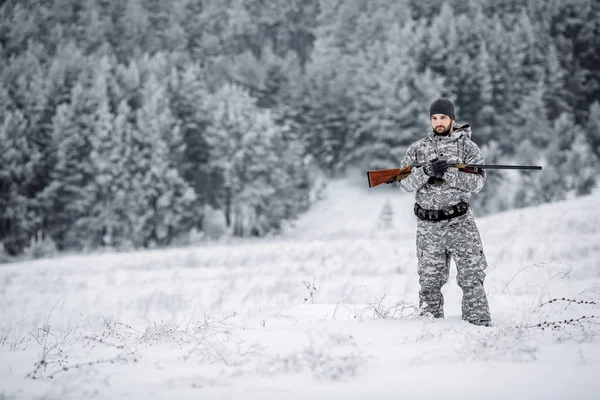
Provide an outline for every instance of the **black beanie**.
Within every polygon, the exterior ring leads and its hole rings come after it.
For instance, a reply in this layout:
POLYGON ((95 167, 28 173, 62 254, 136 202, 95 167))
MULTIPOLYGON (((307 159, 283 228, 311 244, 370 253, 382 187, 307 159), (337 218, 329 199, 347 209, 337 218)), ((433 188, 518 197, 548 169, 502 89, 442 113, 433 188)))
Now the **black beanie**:
POLYGON ((432 103, 430 107, 430 117, 435 114, 442 114, 446 115, 455 120, 455 108, 454 103, 450 100, 446 98, 439 98, 432 103))

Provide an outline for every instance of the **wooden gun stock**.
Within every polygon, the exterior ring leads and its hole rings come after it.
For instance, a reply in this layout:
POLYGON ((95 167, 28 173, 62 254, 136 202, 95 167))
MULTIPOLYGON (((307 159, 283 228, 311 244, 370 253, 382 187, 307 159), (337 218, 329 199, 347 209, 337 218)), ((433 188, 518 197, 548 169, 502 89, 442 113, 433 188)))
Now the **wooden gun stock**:
POLYGON ((370 188, 386 183, 392 183, 399 180, 403 179, 408 176, 411 172, 412 167, 409 166, 402 169, 395 169, 373 170, 367 172, 368 180, 370 188))

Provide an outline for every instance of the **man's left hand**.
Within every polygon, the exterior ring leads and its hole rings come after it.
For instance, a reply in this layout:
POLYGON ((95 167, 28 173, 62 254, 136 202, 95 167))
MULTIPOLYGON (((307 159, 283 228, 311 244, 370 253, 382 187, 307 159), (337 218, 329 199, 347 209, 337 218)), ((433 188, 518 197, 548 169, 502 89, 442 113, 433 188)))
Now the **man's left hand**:
POLYGON ((454 164, 448 161, 443 159, 439 159, 432 162, 431 164, 432 176, 436 177, 437 178, 442 178, 445 173, 449 167, 454 164))

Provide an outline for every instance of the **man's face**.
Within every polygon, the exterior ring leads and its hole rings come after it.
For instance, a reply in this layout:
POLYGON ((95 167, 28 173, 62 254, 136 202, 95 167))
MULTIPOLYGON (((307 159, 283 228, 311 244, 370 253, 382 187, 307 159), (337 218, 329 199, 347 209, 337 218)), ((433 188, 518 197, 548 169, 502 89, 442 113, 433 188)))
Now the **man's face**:
POLYGON ((454 121, 448 116, 444 114, 435 114, 431 116, 430 120, 432 128, 436 134, 445 134, 450 132, 453 127, 454 121))

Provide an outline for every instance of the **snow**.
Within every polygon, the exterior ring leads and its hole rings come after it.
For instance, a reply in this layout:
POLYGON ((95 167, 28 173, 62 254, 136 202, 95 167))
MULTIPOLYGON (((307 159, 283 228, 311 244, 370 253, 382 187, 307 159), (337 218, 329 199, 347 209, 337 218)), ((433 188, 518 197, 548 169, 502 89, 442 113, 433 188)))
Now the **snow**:
POLYGON ((413 196, 390 186, 368 189, 364 174, 330 182, 325 198, 278 238, 203 243, 193 247, 114 254, 76 255, 0 266, 0 398, 90 399, 141 398, 280 399, 328 398, 487 399, 596 399, 600 397, 600 228, 599 193, 567 201, 477 218, 489 266, 485 284, 494 324, 491 328, 473 326, 460 319, 460 292, 453 267, 450 280, 443 290, 446 301, 444 321, 415 316, 418 288, 416 272, 415 239, 416 222, 412 213, 413 196), (387 201, 394 211, 392 229, 382 226, 379 216, 387 201), (546 321, 560 321, 587 317, 553 329, 533 326, 546 321), (549 300, 563 297, 597 304, 549 300))

